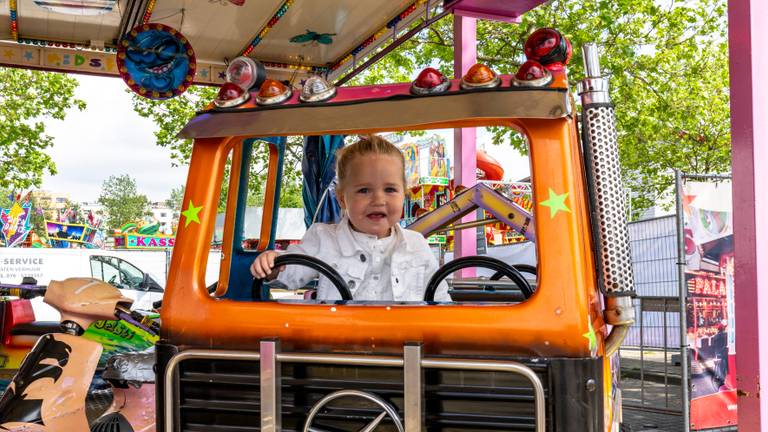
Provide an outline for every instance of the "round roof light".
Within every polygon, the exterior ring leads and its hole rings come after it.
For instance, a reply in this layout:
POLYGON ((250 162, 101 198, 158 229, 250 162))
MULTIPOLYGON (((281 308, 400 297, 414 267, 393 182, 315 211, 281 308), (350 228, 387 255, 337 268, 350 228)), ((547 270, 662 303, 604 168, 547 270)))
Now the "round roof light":
POLYGON ((528 37, 524 46, 524 51, 527 59, 536 61, 549 68, 561 68, 569 62, 572 54, 572 48, 570 42, 557 30, 550 28, 542 28, 537 30, 528 37))
POLYGON ((316 75, 307 79, 302 88, 299 98, 301 102, 320 102, 328 100, 334 97, 337 91, 336 88, 321 76, 316 75))
POLYGON ((260 105, 272 105, 281 103, 289 99, 292 95, 291 88, 279 81, 271 79, 267 79, 262 83, 255 101, 260 105))
POLYGON ((230 82, 225 82, 220 88, 219 92, 214 102, 214 106, 221 108, 231 108, 240 105, 248 100, 250 96, 250 94, 238 85, 230 82))
POLYGON ((254 87, 259 88, 266 78, 266 69, 262 63, 245 56, 241 56, 234 59, 230 62, 226 70, 226 81, 234 83, 246 90, 248 90, 254 87))
POLYGON ((421 71, 416 79, 412 83, 410 90, 412 94, 419 95, 435 94, 447 91, 450 87, 450 81, 438 70, 434 68, 428 67, 421 71))
POLYGON ((552 80, 552 74, 547 68, 537 61, 529 60, 522 65, 512 79, 512 85, 517 86, 522 86, 539 87, 548 85, 552 80))
POLYGON ((497 74, 487 66, 483 64, 477 63, 471 67, 465 75, 461 79, 460 85, 462 89, 485 88, 497 87, 501 81, 497 74))

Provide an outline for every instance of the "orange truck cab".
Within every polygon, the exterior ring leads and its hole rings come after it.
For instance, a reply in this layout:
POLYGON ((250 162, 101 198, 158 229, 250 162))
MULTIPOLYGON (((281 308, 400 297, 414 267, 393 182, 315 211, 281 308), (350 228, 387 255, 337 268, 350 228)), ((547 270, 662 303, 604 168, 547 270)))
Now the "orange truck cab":
POLYGON ((402 431, 618 431, 621 419, 617 348, 633 319, 631 305, 632 281, 613 112, 593 46, 585 48, 588 76, 580 85, 581 105, 577 107, 569 93, 566 67, 545 69, 532 77, 522 73, 496 76, 493 85, 473 85, 471 77, 451 80, 441 92, 413 92, 410 83, 340 88, 326 100, 312 99, 309 89, 280 98, 280 84, 268 82, 248 96, 236 95, 237 107, 222 99, 197 115, 181 133, 194 142, 179 228, 162 310, 162 337, 157 346, 158 430, 173 431, 397 430, 402 431), (529 147, 534 207, 529 224, 537 249, 537 274, 534 293, 521 301, 379 302, 264 299, 247 269, 256 256, 273 245, 286 136, 342 135, 486 126, 511 127, 526 137, 529 147), (269 152, 260 240, 253 250, 243 238, 249 172, 256 152, 269 152), (225 214, 222 264, 216 293, 210 295, 203 281, 217 214, 222 206, 225 214))

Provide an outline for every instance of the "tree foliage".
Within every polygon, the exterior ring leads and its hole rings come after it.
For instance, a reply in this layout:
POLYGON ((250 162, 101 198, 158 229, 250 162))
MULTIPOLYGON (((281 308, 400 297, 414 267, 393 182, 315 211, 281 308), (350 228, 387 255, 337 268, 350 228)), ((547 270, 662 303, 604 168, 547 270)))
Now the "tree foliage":
POLYGON ((185 185, 178 186, 180 187, 172 189, 169 195, 169 198, 165 200, 165 205, 169 208, 175 213, 180 213, 182 208, 182 203, 185 191, 185 185))
POLYGON ((105 180, 102 186, 102 191, 98 201, 104 207, 107 217, 106 222, 108 229, 115 229, 120 227, 126 223, 139 221, 143 216, 148 215, 149 203, 148 198, 144 195, 138 193, 136 182, 129 174, 124 174, 119 176, 114 175, 105 180))
POLYGON ((23 190, 31 186, 40 186, 45 173, 56 174, 56 165, 46 151, 53 145, 53 138, 45 133, 45 120, 49 118, 64 120, 67 109, 74 107, 80 110, 85 109, 85 102, 76 98, 74 92, 78 85, 75 79, 64 74, 0 67, 0 187, 5 187, 23 190))
MULTIPOLYGON (((611 95, 616 106, 621 162, 626 185, 630 188, 634 209, 638 211, 651 206, 673 187, 673 168, 692 173, 721 173, 730 170, 730 142, 726 0, 668 0, 663 2, 639 0, 590 0, 584 1, 552 0, 524 15, 519 25, 485 21, 477 21, 478 60, 503 73, 513 73, 524 60, 522 48, 528 34, 541 27, 555 27, 570 39, 574 47, 573 58, 569 66, 569 80, 573 86, 584 74, 580 49, 586 42, 596 42, 601 48, 602 71, 611 78, 611 95)), ((428 66, 436 67, 449 76, 453 76, 453 52, 452 19, 448 16, 389 54, 353 82, 361 84, 412 80, 418 70, 428 66)), ((494 144, 511 145, 523 153, 527 151, 524 139, 511 130, 492 127, 494 144)))

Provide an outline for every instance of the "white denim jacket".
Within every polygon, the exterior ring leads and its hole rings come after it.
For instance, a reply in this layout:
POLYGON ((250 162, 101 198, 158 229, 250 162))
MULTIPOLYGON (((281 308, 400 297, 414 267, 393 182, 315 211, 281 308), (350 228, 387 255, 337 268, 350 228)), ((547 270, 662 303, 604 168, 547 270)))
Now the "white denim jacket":
MULTIPOLYGON (((332 266, 347 283, 354 298, 363 285, 371 282, 363 280, 367 270, 372 261, 354 237, 347 216, 337 224, 315 223, 308 229, 300 243, 288 246, 286 253, 297 253, 313 256, 332 266)), ((391 256, 390 279, 394 301, 423 301, 427 283, 438 267, 437 261, 431 251, 425 239, 420 233, 402 228, 396 225, 394 229, 395 238, 391 256)), ((320 275, 316 271, 305 266, 289 265, 276 279, 291 289, 298 289, 320 275)), ((318 300, 337 300, 342 299, 337 290, 327 278, 319 276, 317 297, 318 300)), ((438 288, 435 297, 435 301, 450 301, 447 291, 447 284, 443 281, 438 288)))

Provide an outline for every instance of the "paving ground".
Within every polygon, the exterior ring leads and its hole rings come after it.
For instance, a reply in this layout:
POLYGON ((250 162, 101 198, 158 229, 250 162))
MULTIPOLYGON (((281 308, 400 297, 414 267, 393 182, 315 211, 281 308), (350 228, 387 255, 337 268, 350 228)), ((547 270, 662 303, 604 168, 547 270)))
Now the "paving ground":
POLYGON ((681 409, 682 396, 681 391, 681 367, 675 364, 670 354, 665 357, 663 352, 643 351, 645 352, 622 350, 621 354, 623 413, 624 424, 630 426, 632 432, 678 432, 684 430, 681 409))
MULTIPOLYGON (((683 396, 681 392, 681 366, 675 362, 680 358, 667 353, 652 351, 643 351, 621 350, 623 415, 624 424, 631 428, 627 429, 632 432, 675 432, 684 431, 681 403, 683 396)), ((710 381, 700 378, 706 375, 706 371, 694 370, 695 380, 691 383, 699 387, 710 381)), ((733 431, 737 429, 732 427, 708 431, 708 432, 733 431)), ((695 387, 693 391, 702 390, 695 387)))

